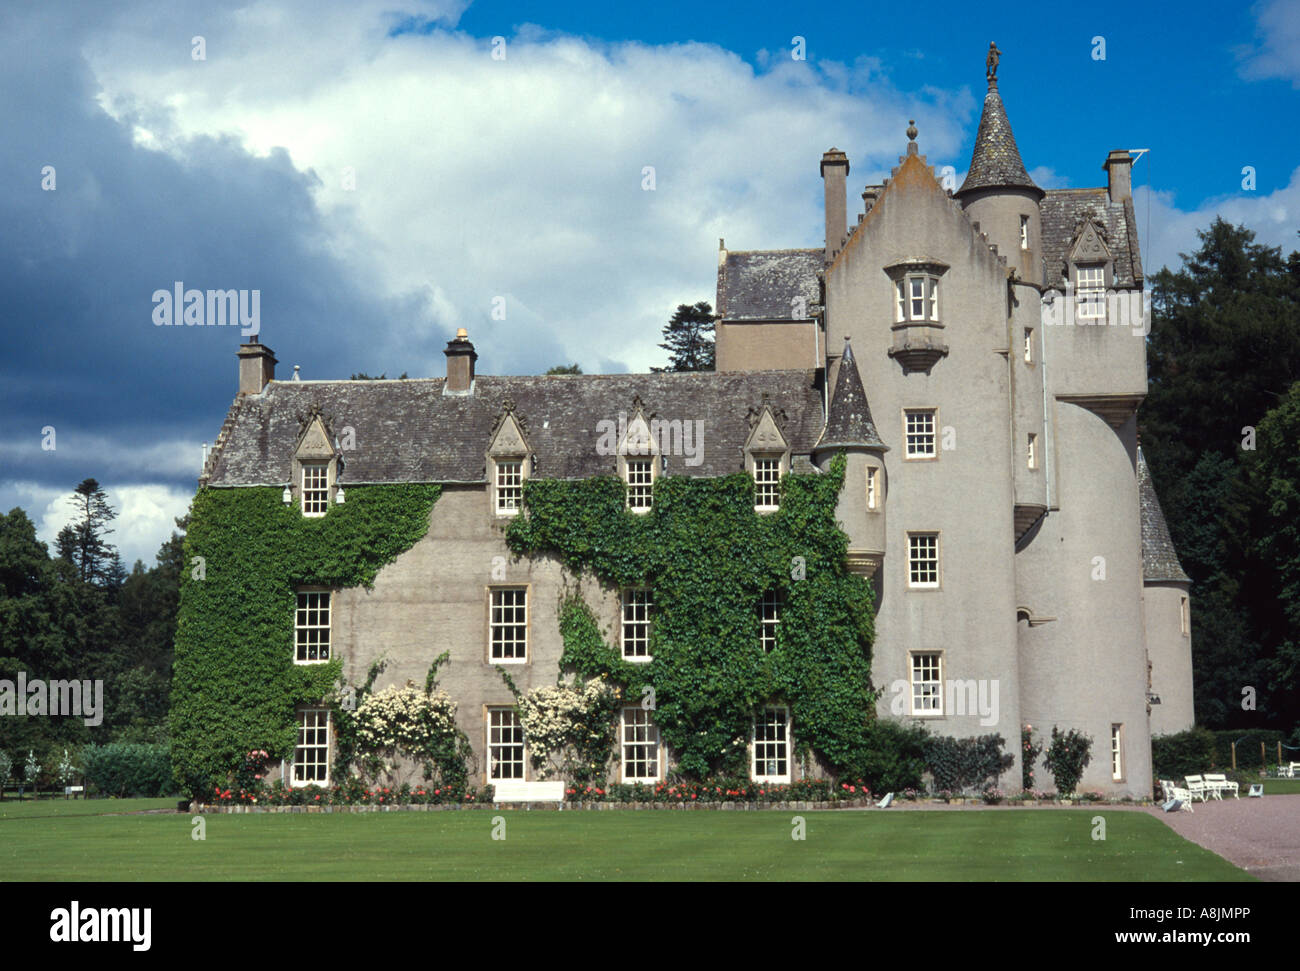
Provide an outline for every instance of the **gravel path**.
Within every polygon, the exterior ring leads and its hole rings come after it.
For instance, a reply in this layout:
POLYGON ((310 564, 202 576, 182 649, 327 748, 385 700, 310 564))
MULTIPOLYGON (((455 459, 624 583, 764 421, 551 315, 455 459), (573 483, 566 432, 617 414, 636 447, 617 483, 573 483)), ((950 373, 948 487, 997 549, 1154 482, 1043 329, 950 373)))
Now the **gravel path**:
POLYGON ((1159 817, 1178 834, 1221 856, 1264 881, 1300 881, 1300 795, 1289 795, 1217 800, 1195 804, 1194 812, 1165 813, 1158 807, 1143 807, 1149 812, 1159 817))

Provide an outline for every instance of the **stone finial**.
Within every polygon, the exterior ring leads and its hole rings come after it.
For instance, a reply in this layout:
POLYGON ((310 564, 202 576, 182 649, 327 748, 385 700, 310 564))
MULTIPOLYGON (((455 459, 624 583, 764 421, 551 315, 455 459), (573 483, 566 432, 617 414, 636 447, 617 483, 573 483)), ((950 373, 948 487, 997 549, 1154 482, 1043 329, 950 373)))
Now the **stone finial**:
POLYGON ((918 152, 918 147, 916 143, 918 133, 914 119, 909 121, 909 125, 906 130, 906 134, 909 140, 907 147, 907 155, 916 155, 918 152))

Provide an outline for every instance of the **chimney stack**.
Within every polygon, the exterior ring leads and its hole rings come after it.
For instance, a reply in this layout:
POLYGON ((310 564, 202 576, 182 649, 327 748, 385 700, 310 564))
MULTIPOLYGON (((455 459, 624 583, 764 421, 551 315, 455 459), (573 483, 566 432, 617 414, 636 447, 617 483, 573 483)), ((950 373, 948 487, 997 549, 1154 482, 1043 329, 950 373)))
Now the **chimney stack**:
POLYGON ((1126 150, 1112 150, 1103 165, 1108 174, 1109 201, 1117 203, 1125 201, 1131 197, 1131 176, 1132 158, 1126 150))
POLYGON ((255 337, 251 337, 248 343, 240 345, 237 352, 239 360, 239 378, 238 395, 259 394, 275 376, 274 370, 277 362, 270 348, 260 344, 255 337))
POLYGON ((846 231, 846 181, 850 167, 846 154, 835 147, 824 153, 819 167, 824 181, 825 215, 825 261, 828 265, 839 250, 846 231))
POLYGON ((472 392, 477 356, 474 346, 468 338, 466 329, 460 327, 455 338, 447 343, 444 353, 447 358, 447 371, 443 394, 468 394, 472 392))

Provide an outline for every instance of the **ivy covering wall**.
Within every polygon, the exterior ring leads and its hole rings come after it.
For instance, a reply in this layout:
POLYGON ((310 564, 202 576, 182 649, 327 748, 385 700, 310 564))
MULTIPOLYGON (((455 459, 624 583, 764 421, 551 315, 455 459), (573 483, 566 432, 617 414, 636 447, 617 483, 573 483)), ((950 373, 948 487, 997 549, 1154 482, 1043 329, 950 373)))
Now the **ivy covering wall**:
POLYGON ((203 791, 239 768, 249 750, 264 749, 278 760, 291 756, 296 740, 295 707, 325 700, 341 677, 341 662, 335 657, 325 664, 294 665, 294 623, 297 587, 314 585, 337 588, 371 585, 379 569, 413 546, 427 532, 431 510, 441 491, 436 484, 348 486, 346 504, 332 506, 325 517, 304 518, 298 504, 284 505, 279 488, 201 489, 195 498, 185 541, 170 718, 173 766, 177 781, 191 793, 203 791))
POLYGON ((684 774, 698 778, 717 773, 748 774, 747 748, 754 712, 765 703, 788 704, 798 753, 819 755, 835 773, 853 774, 872 759, 870 739, 875 697, 869 681, 874 600, 869 584, 846 568, 847 539, 834 518, 846 462, 839 456, 826 474, 791 474, 783 479, 779 512, 755 514, 753 479, 745 473, 716 479, 669 477, 655 482, 652 511, 641 515, 625 510, 625 484, 615 476, 573 481, 530 479, 525 482, 524 513, 509 525, 507 536, 511 550, 523 556, 554 555, 576 575, 588 571, 610 587, 648 586, 654 589, 650 663, 627 663, 616 644, 607 643, 589 606, 573 593, 561 605, 562 665, 590 678, 605 674, 624 687, 627 703, 636 704, 653 691, 654 719, 684 774), (771 589, 784 597, 777 647, 765 654, 760 644, 759 600, 771 589))

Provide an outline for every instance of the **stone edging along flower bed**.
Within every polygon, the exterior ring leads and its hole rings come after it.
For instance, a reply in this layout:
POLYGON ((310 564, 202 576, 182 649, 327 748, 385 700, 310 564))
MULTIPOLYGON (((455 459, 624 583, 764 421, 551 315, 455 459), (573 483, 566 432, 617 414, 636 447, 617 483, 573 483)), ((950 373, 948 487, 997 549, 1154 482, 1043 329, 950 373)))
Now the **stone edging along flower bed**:
POLYGON ((368 804, 311 806, 213 805, 203 804, 193 811, 205 814, 289 813, 342 813, 468 811, 476 810, 511 811, 605 811, 609 810, 722 811, 751 810, 807 811, 843 808, 864 808, 875 804, 873 800, 838 800, 832 801, 672 803, 662 802, 614 802, 598 801, 584 802, 572 801, 568 802, 411 804, 383 805, 368 804))
MULTIPOLYGON (((616 811, 639 810, 688 811, 814 811, 869 808, 877 805, 874 798, 854 800, 770 802, 696 802, 692 803, 579 801, 559 802, 377 805, 367 804, 307 806, 219 805, 202 805, 189 811, 209 814, 305 813, 309 814, 399 812, 476 811, 616 811)), ((1009 808, 1066 806, 1079 808, 1152 805, 1150 801, 1109 802, 1099 801, 1028 800, 1002 802, 997 808, 1009 808)), ((902 809, 940 803, 974 806, 986 805, 982 799, 972 799, 896 801, 891 808, 902 809)))

